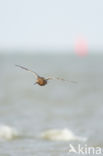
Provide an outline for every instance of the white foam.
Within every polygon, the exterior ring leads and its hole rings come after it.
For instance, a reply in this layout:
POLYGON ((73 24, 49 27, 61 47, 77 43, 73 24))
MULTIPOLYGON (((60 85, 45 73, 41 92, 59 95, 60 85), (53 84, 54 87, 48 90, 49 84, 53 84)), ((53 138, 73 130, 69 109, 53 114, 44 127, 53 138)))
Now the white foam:
POLYGON ((18 136, 19 136, 19 135, 18 131, 14 128, 6 125, 0 125, 0 139, 10 140, 18 136))
POLYGON ((82 141, 86 141, 87 139, 83 137, 77 136, 74 134, 73 133, 71 130, 64 128, 66 129, 52 129, 45 131, 41 134, 41 138, 54 141, 68 141, 75 140, 82 141))

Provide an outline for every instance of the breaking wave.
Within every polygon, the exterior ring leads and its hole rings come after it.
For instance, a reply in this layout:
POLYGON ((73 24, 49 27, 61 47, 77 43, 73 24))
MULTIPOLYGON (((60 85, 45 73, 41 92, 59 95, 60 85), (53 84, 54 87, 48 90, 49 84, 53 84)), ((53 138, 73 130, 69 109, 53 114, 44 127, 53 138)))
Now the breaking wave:
POLYGON ((4 125, 0 125, 0 139, 9 140, 11 140, 19 136, 19 132, 14 128, 10 126, 4 125))
POLYGON ((41 138, 48 140, 57 141, 69 141, 74 140, 81 141, 85 141, 88 139, 84 137, 77 136, 70 130, 66 128, 64 129, 52 129, 45 131, 42 133, 41 134, 41 138))

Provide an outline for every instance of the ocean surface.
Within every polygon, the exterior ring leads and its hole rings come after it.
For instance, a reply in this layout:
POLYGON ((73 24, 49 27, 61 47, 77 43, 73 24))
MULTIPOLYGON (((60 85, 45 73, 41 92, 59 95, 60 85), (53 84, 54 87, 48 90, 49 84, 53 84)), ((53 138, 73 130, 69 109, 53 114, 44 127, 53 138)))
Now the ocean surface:
POLYGON ((61 54, 38 54, 33 55, 13 54, 1 54, 0 57, 0 156, 69 156, 67 155, 73 156, 77 154, 75 152, 69 153, 69 148, 71 143, 77 150, 78 144, 84 147, 86 146, 91 147, 91 146, 96 148, 98 146, 103 149, 103 54, 88 54, 87 56, 83 57, 73 55, 61 54), (54 76, 66 79, 67 80, 77 81, 77 83, 72 83, 61 81, 53 80, 49 81, 48 85, 42 87, 37 85, 33 85, 35 82, 35 77, 30 73, 26 71, 15 66, 15 64, 21 65, 35 71, 42 76, 54 76))

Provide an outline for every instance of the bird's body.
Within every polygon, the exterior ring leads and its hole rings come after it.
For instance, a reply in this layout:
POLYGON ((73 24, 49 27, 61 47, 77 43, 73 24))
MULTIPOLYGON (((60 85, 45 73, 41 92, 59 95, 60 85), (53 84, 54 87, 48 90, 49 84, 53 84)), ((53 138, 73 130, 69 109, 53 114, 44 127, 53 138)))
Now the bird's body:
MULTIPOLYGON (((46 78, 39 76, 36 72, 29 70, 29 69, 19 65, 16 65, 16 66, 21 68, 29 72, 32 72, 36 79, 36 82, 33 84, 37 84, 41 86, 45 86, 48 82, 48 80, 53 80, 53 79, 65 81, 63 78, 54 77, 50 77, 46 78)), ((68 81, 74 83, 76 82, 74 81, 68 81)))
POLYGON ((38 85, 43 86, 47 84, 47 80, 43 77, 38 77, 37 81, 36 82, 38 85))

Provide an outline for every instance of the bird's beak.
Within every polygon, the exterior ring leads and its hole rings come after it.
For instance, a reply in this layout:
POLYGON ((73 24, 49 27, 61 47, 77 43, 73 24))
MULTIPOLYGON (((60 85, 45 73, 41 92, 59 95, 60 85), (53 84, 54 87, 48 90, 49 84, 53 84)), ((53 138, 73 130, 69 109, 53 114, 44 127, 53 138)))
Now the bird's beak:
POLYGON ((36 85, 38 83, 36 82, 32 85, 36 85))

